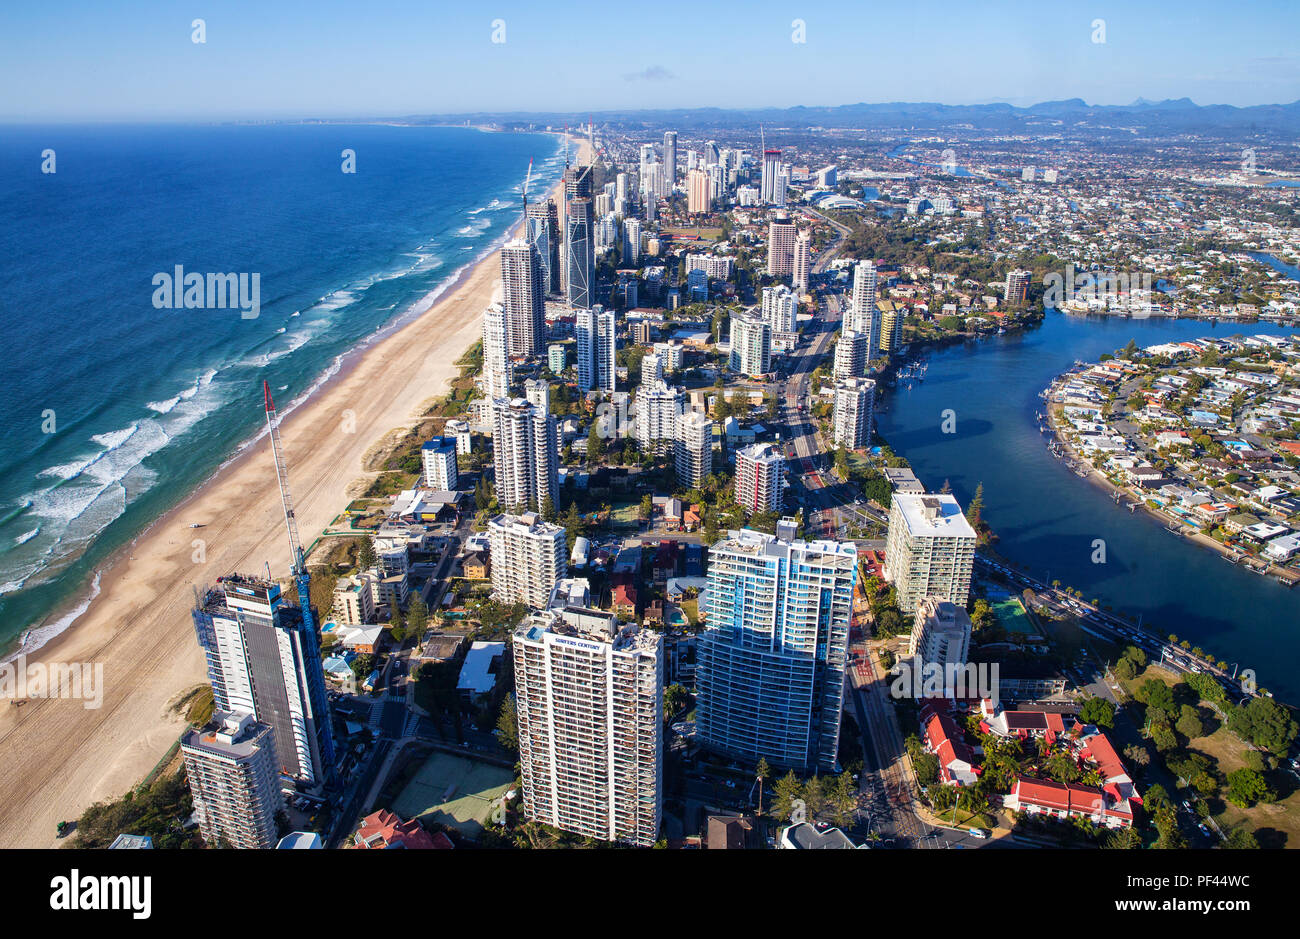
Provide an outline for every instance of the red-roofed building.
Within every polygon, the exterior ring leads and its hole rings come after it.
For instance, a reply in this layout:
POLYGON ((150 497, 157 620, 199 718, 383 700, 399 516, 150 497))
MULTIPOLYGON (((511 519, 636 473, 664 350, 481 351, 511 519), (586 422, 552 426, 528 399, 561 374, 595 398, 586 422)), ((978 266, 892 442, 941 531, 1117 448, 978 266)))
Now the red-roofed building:
POLYGON ((611 590, 613 611, 620 616, 629 619, 636 617, 637 593, 634 585, 627 582, 613 584, 611 590))
POLYGON ((1033 737, 1044 737, 1050 745, 1067 729, 1065 716, 1055 712, 1027 710, 1006 711, 987 698, 981 702, 981 727, 985 733, 992 733, 999 736, 1026 739, 1033 737))
POLYGON ((424 830, 416 819, 405 821, 391 811, 381 809, 364 818, 354 837, 354 849, 414 849, 418 850, 451 849, 455 846, 442 831, 432 836, 424 830))
POLYGON ((978 780, 978 771, 974 765, 974 753, 964 740, 960 729, 948 713, 933 708, 928 705, 921 712, 923 739, 926 749, 938 758, 940 775, 943 782, 961 786, 973 785, 978 780))
POLYGON ((1111 828, 1132 826, 1132 812, 1127 803, 1118 803, 1102 789, 1075 784, 1066 784, 1029 777, 1018 777, 1010 794, 1003 799, 1003 808, 1033 815, 1046 815, 1057 818, 1084 817, 1111 828))

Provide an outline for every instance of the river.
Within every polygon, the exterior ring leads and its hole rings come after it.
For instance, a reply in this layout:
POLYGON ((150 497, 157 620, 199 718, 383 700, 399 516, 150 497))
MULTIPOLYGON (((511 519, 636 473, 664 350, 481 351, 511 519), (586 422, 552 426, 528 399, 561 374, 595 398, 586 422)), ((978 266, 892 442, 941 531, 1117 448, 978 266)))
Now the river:
POLYGON ((926 352, 926 379, 888 391, 877 414, 877 429, 897 452, 906 457, 925 486, 938 491, 946 479, 964 507, 982 481, 985 501, 984 517, 998 536, 997 552, 1039 578, 1079 588, 1087 601, 1094 598, 1163 635, 1174 633, 1224 660, 1256 671, 1258 684, 1290 702, 1300 701, 1300 678, 1294 670, 1300 659, 1300 591, 1231 564, 1217 553, 1170 533, 1152 517, 1116 506, 1100 487, 1076 476, 1049 453, 1034 414, 1045 406, 1038 393, 1076 360, 1092 361, 1135 340, 1139 346, 1205 336, 1291 332, 1280 326, 1187 320, 1084 317, 1049 312, 1041 327, 926 352), (943 434, 944 411, 953 410, 955 433, 943 434), (1105 563, 1093 563, 1097 538, 1105 542, 1105 563))

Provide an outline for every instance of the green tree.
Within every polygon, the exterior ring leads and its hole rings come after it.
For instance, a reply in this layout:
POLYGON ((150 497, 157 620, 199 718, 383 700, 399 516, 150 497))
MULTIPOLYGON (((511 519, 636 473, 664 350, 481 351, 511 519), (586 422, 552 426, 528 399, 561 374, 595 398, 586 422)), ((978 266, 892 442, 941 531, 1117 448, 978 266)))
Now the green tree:
POLYGON ((1197 709, 1190 705, 1185 704, 1181 706, 1175 727, 1178 732, 1190 740, 1204 735, 1204 727, 1197 709))
POLYGON ((1227 774, 1227 800, 1243 808, 1250 808, 1258 802, 1269 803, 1276 801, 1276 795, 1259 772, 1244 767, 1227 774))
POLYGON ((789 820, 793 813, 795 802, 802 797, 802 785, 791 769, 786 776, 779 778, 774 787, 772 808, 774 816, 782 820, 789 820))
POLYGON ((760 757, 756 765, 755 776, 759 786, 758 795, 758 816, 763 814, 762 806, 764 782, 771 776, 771 770, 769 765, 765 759, 760 757))
POLYGON ((359 539, 357 559, 359 569, 363 571, 369 570, 375 566, 376 562, 376 555, 374 549, 373 543, 369 537, 359 539))
POLYGON ((679 713, 689 700, 689 691, 679 683, 673 683, 664 689, 664 718, 666 722, 671 722, 675 716, 679 713))
POLYGON ((1297 736, 1297 724, 1284 707, 1271 698, 1255 697, 1245 704, 1231 709, 1227 715, 1227 727, 1239 737, 1274 753, 1286 753, 1297 736))
POLYGON ((1099 727, 1112 728, 1114 724, 1115 710, 1112 701, 1099 697, 1091 697, 1084 702, 1080 710, 1079 716, 1084 723, 1093 724, 1099 727))
POLYGON ((417 591, 412 598, 408 607, 407 622, 409 629, 409 634, 416 637, 417 643, 422 638, 429 621, 429 611, 421 593, 417 591))
POLYGON ((503 747, 512 752, 518 752, 518 736, 517 713, 515 698, 512 693, 508 693, 503 697, 500 707, 496 724, 498 740, 503 747))
POLYGON ((1236 850, 1255 850, 1260 848, 1259 844, 1254 833, 1244 828, 1237 828, 1229 831, 1222 844, 1225 849, 1236 850))

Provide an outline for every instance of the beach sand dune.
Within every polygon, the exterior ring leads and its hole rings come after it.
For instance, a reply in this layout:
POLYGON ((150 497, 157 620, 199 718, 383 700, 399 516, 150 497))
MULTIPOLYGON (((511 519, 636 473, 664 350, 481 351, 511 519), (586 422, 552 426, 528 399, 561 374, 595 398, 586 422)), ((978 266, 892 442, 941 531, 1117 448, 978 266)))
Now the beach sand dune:
MULTIPOLYGON (((153 768, 185 728, 183 717, 172 707, 180 694, 207 680, 190 615, 195 590, 232 571, 259 573, 269 563, 273 577, 288 577, 290 555, 268 442, 264 438, 225 468, 116 557, 103 574, 101 593, 71 628, 31 656, 31 662, 104 663, 102 706, 91 710, 74 700, 30 700, 21 706, 5 703, 0 713, 0 847, 53 847, 57 821, 74 819, 95 802, 119 797, 153 768)), ((423 315, 373 346, 282 422, 282 434, 300 530, 308 543, 347 505, 349 484, 363 474, 363 456, 392 428, 413 426, 430 398, 444 392, 457 371, 454 362, 481 335, 481 316, 499 281, 499 254, 494 253, 472 269, 423 315)), ((249 387, 248 408, 261 407, 261 387, 249 387)))

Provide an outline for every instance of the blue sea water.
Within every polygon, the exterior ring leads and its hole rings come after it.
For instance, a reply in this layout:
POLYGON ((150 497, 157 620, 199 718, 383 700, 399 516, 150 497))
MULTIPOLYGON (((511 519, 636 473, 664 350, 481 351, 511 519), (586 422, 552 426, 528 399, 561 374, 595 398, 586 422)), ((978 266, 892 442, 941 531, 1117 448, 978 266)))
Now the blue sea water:
POLYGON ((58 629, 106 556, 175 504, 261 430, 260 383, 267 378, 281 407, 303 399, 336 369, 343 355, 426 306, 461 270, 490 251, 519 219, 521 185, 530 159, 535 160, 533 193, 547 190, 563 169, 559 141, 551 135, 486 133, 472 128, 304 124, 300 125, 9 127, 0 132, 0 317, 6 347, 0 366, 0 534, 0 652, 32 625, 43 635, 58 629), (185 272, 258 274, 261 307, 255 319, 237 309, 158 309, 154 304, 156 274, 173 272, 178 264, 185 272), (355 153, 355 173, 342 172, 345 148, 355 153), (40 171, 52 149, 55 173, 40 171))

